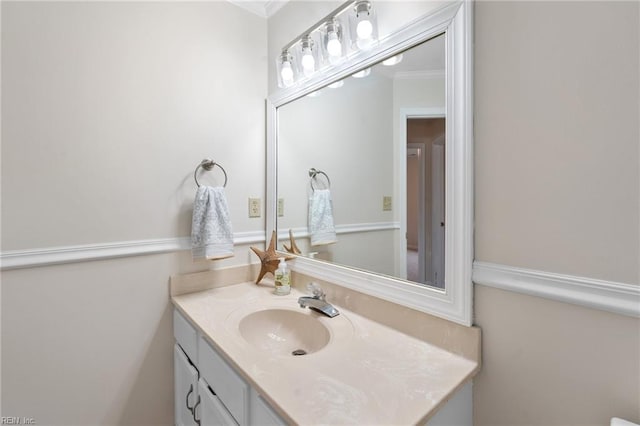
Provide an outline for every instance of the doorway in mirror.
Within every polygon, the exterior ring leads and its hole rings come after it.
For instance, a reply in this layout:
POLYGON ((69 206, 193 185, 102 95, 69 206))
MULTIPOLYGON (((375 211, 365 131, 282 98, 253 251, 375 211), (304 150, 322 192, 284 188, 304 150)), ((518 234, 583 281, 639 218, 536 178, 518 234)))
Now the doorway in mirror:
POLYGON ((439 288, 444 288, 444 274, 445 186, 445 117, 434 118, 408 117, 406 123, 407 134, 406 165, 406 224, 407 279, 416 282, 439 288))

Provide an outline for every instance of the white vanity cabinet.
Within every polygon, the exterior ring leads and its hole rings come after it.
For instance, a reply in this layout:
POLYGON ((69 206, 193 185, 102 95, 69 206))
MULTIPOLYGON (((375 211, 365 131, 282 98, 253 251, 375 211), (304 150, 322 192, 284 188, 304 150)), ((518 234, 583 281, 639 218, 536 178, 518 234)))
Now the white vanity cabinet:
POLYGON ((174 309, 174 334, 176 341, 174 352, 175 398, 175 423, 180 426, 207 425, 241 426, 250 425, 286 425, 285 421, 281 419, 259 395, 196 330, 178 311, 174 309))

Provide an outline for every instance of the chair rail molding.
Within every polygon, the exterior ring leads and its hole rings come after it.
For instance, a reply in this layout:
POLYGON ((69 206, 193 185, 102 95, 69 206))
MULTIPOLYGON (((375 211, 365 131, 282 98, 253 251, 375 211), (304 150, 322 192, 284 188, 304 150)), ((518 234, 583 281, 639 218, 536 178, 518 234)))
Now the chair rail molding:
MULTIPOLYGON (((8 270, 96 260, 134 256, 158 254, 182 251, 191 249, 191 237, 177 237, 175 238, 155 239, 126 241, 92 244, 53 247, 6 251, 0 252, 0 270, 8 270)), ((251 244, 265 242, 264 230, 234 233, 234 245, 251 244)))
POLYGON ((640 285, 615 282, 515 267, 479 261, 474 261, 473 266, 472 279, 475 284, 487 286, 592 308, 627 316, 640 317, 640 285))

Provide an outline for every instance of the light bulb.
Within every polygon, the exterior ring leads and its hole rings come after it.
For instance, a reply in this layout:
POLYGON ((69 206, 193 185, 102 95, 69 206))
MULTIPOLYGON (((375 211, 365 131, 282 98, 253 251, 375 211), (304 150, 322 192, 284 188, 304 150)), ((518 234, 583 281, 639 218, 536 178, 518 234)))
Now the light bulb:
POLYGON ((367 19, 362 19, 357 25, 356 30, 356 34, 357 32, 358 39, 363 40, 369 39, 372 35, 373 31, 373 26, 371 22, 367 19))
POLYGON ((327 51, 331 57, 338 57, 342 56, 342 45, 340 41, 336 32, 332 32, 328 34, 327 51))
POLYGON ((303 55, 301 59, 301 63, 305 76, 310 76, 315 70, 315 60, 312 54, 310 49, 303 50, 303 55))
POLYGON ((339 88, 343 86, 344 84, 344 80, 340 80, 338 81, 328 85, 329 88, 339 88))
POLYGON ((289 61, 285 61, 282 63, 281 70, 281 76, 283 84, 288 87, 292 85, 294 81, 294 75, 293 70, 289 61))

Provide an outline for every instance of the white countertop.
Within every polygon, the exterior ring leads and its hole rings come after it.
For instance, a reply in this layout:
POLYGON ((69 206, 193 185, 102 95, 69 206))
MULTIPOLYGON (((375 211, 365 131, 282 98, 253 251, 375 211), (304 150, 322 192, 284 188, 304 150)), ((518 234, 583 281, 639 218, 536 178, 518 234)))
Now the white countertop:
POLYGON ((424 422, 476 373, 479 368, 478 362, 461 357, 432 344, 407 335, 336 305, 341 315, 330 318, 298 306, 297 298, 305 295, 295 289, 287 296, 272 295, 273 287, 244 283, 171 297, 173 303, 236 368, 245 379, 288 421, 299 424, 415 424, 424 422), (318 318, 330 331, 330 343, 319 351, 302 356, 276 356, 257 349, 241 337, 237 324, 246 315, 255 311, 272 308, 289 309, 318 318))

